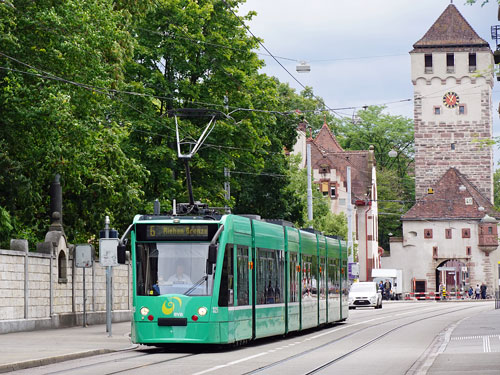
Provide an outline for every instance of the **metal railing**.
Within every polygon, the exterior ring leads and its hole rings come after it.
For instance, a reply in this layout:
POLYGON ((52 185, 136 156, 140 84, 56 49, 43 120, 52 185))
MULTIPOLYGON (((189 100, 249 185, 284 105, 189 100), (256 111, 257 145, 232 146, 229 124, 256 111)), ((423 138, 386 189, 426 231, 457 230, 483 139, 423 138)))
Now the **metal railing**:
POLYGON ((495 309, 500 309, 500 290, 496 290, 498 291, 495 291, 495 309))

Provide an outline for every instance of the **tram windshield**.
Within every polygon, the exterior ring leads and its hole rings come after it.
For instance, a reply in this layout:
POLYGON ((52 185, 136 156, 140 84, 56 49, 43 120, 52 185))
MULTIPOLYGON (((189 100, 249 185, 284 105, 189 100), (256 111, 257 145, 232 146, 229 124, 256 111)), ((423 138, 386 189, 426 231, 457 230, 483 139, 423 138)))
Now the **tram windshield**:
POLYGON ((208 253, 209 243, 177 242, 170 242, 166 243, 138 243, 136 246, 136 261, 137 295, 146 295, 181 294, 192 295, 211 295, 213 283, 213 275, 206 275, 206 264, 208 253))

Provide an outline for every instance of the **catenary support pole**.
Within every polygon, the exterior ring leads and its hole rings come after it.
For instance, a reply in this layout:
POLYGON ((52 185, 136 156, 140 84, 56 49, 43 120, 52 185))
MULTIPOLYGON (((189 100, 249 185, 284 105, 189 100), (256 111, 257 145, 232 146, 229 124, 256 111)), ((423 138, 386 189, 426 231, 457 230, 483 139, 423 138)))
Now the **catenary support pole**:
POLYGON ((351 170, 350 166, 347 166, 347 214, 348 236, 347 240, 348 254, 348 263, 354 263, 353 242, 352 238, 353 236, 352 228, 353 210, 352 204, 351 181, 351 170))
POLYGON ((313 213, 312 194, 311 172, 311 146, 308 142, 307 147, 306 155, 307 169, 307 199, 308 215, 309 227, 312 228, 313 213))
MULTIPOLYGON (((108 333, 109 338, 112 336, 111 311, 111 268, 109 265, 106 269, 106 330, 108 333)), ((109 238, 109 225, 110 223, 109 216, 105 216, 105 238, 109 238)))

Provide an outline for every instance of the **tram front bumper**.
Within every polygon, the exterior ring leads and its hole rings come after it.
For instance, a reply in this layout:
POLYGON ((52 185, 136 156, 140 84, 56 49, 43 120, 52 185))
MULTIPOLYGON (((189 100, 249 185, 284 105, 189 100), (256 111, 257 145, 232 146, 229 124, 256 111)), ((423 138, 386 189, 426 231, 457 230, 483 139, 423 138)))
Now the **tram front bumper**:
POLYGON ((227 342, 221 340, 220 323, 216 322, 188 322, 186 326, 161 326, 155 321, 152 322, 136 321, 132 325, 132 329, 131 338, 133 343, 142 344, 167 344, 171 343, 218 344, 227 342))

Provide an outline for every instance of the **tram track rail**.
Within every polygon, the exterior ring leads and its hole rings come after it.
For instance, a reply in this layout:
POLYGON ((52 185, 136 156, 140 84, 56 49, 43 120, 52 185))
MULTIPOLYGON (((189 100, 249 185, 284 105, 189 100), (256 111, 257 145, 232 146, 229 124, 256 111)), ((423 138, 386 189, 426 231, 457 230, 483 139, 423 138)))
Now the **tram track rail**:
MULTIPOLYGON (((436 314, 430 315, 426 314, 426 316, 407 323, 401 324, 367 341, 353 349, 339 356, 316 367, 308 372, 303 373, 306 375, 310 375, 315 374, 350 356, 355 353, 371 345, 390 334, 403 328, 427 319, 449 314, 460 311, 464 311, 480 307, 472 306, 471 307, 457 308, 436 314)), ((250 371, 244 373, 241 375, 248 375, 261 373, 267 370, 281 365, 291 361, 339 342, 372 328, 374 326, 367 326, 359 329, 315 347, 282 359, 250 371)), ((382 324, 388 324, 398 320, 406 319, 404 317, 392 319, 390 322, 382 322, 382 324)), ((432 314, 431 310, 428 314, 432 314)))
MULTIPOLYGON (((150 356, 161 350, 155 349, 145 353, 138 353, 135 355, 122 358, 117 358, 109 359, 88 364, 57 371, 44 373, 44 375, 55 375, 59 374, 72 373, 79 370, 90 369, 97 366, 100 366, 114 362, 124 362, 143 357, 150 356)), ((151 362, 138 365, 115 371, 102 373, 106 375, 111 375, 140 369, 141 368, 183 359, 201 354, 199 353, 191 353, 189 354, 179 355, 179 356, 151 362)), ((111 354, 121 354, 127 351, 131 351, 135 349, 130 349, 111 354)))

